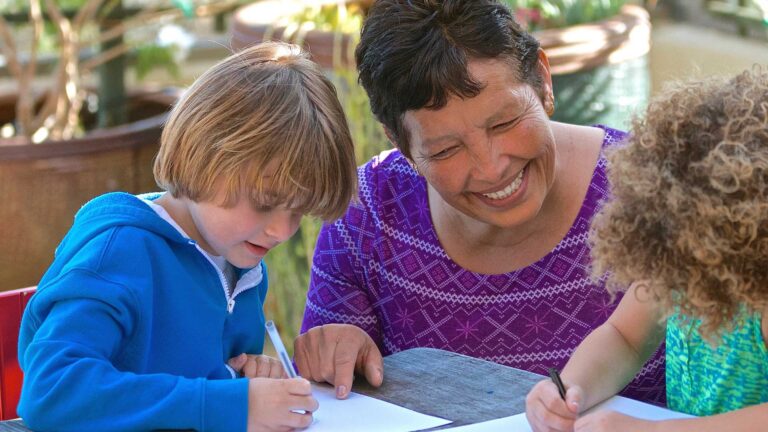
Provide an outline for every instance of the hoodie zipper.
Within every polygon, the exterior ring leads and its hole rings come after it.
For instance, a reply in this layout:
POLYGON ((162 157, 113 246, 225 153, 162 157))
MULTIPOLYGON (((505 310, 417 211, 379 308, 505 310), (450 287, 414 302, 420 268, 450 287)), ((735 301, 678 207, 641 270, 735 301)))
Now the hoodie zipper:
POLYGON ((230 293, 229 284, 222 270, 198 244, 194 240, 190 240, 188 244, 194 245, 196 248, 214 268, 218 276, 223 289, 227 305, 227 310, 228 314, 232 314, 236 303, 235 297, 244 291, 253 287, 253 285, 250 285, 237 287, 233 290, 231 296, 230 293))

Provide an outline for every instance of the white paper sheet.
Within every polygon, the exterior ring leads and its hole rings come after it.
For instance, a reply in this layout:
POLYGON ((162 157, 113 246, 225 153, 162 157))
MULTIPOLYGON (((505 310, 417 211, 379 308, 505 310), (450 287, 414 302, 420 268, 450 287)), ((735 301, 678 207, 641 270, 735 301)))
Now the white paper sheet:
POLYGON ((313 432, 355 432, 359 431, 372 432, 407 432, 435 427, 451 423, 451 421, 423 414, 386 402, 359 394, 351 392, 347 399, 341 400, 336 399, 333 387, 313 383, 312 393, 319 403, 319 409, 313 414, 314 420, 311 426, 307 430, 313 432))
MULTIPOLYGON (((649 420, 659 420, 692 417, 689 415, 685 414, 619 396, 616 396, 591 409, 587 412, 592 412, 596 410, 608 409, 613 410, 636 417, 649 420)), ((532 432, 524 413, 517 415, 474 424, 445 429, 455 432, 495 432, 499 431, 512 432, 532 432)))

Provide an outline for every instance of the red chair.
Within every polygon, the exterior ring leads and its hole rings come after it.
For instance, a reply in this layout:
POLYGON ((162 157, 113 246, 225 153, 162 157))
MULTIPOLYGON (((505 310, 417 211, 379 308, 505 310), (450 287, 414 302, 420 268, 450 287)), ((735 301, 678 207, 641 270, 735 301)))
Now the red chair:
POLYGON ((17 417, 16 408, 19 400, 22 382, 22 372, 19 365, 17 351, 19 330, 22 314, 29 299, 37 287, 30 287, 11 291, 0 292, 0 420, 12 419, 17 417))

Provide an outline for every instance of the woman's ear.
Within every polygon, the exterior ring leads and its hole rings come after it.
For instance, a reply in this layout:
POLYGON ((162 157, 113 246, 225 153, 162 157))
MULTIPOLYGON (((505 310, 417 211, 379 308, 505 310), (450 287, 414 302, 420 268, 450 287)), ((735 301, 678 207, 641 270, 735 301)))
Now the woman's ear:
POLYGON ((551 71, 547 55, 546 54, 543 49, 539 48, 538 53, 537 69, 542 81, 542 92, 541 96, 544 109, 549 116, 554 115, 555 106, 555 102, 552 82, 551 71))
MULTIPOLYGON (((396 148, 402 152, 402 148, 398 145, 393 133, 390 129, 382 125, 382 126, 387 137, 393 147, 396 148)), ((419 175, 421 175, 417 165, 412 159, 410 155, 403 154, 403 155, 408 163, 415 172, 419 175)))
POLYGON ((397 141, 393 132, 387 127, 382 125, 382 127, 384 131, 387 138, 392 146, 399 149, 399 146, 397 145, 397 141))

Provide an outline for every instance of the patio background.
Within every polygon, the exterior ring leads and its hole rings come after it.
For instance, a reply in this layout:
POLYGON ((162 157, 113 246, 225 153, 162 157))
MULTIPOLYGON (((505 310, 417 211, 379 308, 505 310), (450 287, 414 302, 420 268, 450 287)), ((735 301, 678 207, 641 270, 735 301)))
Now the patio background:
MULTIPOLYGON (((741 35, 734 21, 722 18, 715 18, 704 9, 704 1, 659 1, 652 13, 652 43, 649 59, 652 95, 662 91, 666 83, 674 80, 718 74, 732 74, 756 64, 768 65, 768 40, 765 29, 751 29, 746 37, 741 35)), ((304 295, 306 291, 306 266, 310 258, 316 227, 310 223, 303 227, 302 235, 285 244, 268 256, 271 278, 270 294, 268 298, 267 311, 278 323, 286 341, 290 341, 297 333, 304 305, 304 295)), ((198 37, 188 58, 180 68, 181 76, 175 77, 157 70, 140 81, 142 85, 173 86, 186 87, 205 70, 230 52, 227 32, 215 33, 211 19, 190 23, 187 29, 198 37)), ((12 90, 14 83, 0 73, 0 93, 12 90)), ((337 77, 340 87, 354 85, 354 77, 337 77)), ((127 78, 129 85, 137 83, 135 75, 129 74, 127 78)), ((374 145, 383 148, 387 145, 382 139, 374 145)), ((1 291, 22 287, 0 287, 1 291)), ((0 254, 10 254, 14 251, 0 250, 0 254)), ((376 149, 368 148, 364 152, 369 154, 376 149)), ((5 224, 14 224, 14 221, 0 221, 5 224)), ((354 124, 357 119, 349 119, 354 124)), ((0 204, 5 200, 0 196, 0 204)))

